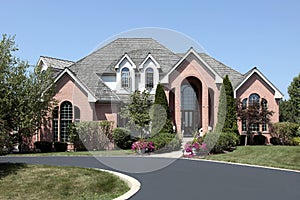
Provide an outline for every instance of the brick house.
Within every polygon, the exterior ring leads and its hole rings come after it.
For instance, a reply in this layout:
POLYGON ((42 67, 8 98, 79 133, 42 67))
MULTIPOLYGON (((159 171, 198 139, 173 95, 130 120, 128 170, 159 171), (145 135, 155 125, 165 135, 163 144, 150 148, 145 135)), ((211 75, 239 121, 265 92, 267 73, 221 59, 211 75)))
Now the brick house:
MULTIPOLYGON (((47 126, 43 127, 37 136, 35 140, 67 141, 67 127, 69 123, 81 121, 98 121, 105 120, 114 121, 116 126, 123 126, 123 121, 118 114, 122 105, 128 101, 130 94, 136 90, 147 90, 154 96, 157 83, 163 84, 168 99, 174 125, 177 131, 186 136, 201 127, 205 133, 216 126, 220 88, 223 78, 228 75, 233 85, 235 98, 240 98, 244 104, 255 101, 263 102, 270 110, 274 111, 271 122, 279 122, 279 100, 284 96, 256 67, 244 74, 240 73, 204 53, 199 53, 191 47, 186 53, 175 53, 153 39, 149 38, 120 38, 113 41, 76 62, 41 56, 37 64, 43 69, 52 68, 56 74, 56 91, 55 98, 60 104, 54 109, 52 122, 47 126)), ((253 132, 261 132, 269 138, 269 130, 267 124, 252 124, 251 128, 253 132)), ((238 121, 240 135, 245 133, 245 121, 238 121)))

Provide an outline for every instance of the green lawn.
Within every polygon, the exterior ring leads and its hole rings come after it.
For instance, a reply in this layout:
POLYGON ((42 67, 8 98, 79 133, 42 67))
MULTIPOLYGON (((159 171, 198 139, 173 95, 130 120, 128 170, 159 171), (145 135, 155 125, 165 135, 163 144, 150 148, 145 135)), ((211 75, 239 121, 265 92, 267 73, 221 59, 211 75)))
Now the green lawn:
POLYGON ((271 167, 291 169, 296 170, 300 170, 300 146, 238 146, 236 150, 232 152, 223 154, 211 155, 204 158, 204 159, 213 160, 232 162, 248 164, 257 165, 267 166, 271 167))
POLYGON ((105 150, 101 151, 85 151, 67 152, 59 152, 41 153, 32 153, 18 154, 20 153, 12 154, 6 154, 9 156, 89 156, 93 155, 100 156, 122 156, 134 154, 135 153, 131 150, 105 150))
POLYGON ((6 163, 0 163, 0 189, 1 187, 0 199, 11 199, 18 200, 29 199, 33 200, 44 199, 54 200, 61 199, 67 200, 100 199, 113 199, 127 192, 129 188, 126 184, 117 177, 109 173, 96 170, 73 167, 58 167, 38 165, 12 164, 6 163))

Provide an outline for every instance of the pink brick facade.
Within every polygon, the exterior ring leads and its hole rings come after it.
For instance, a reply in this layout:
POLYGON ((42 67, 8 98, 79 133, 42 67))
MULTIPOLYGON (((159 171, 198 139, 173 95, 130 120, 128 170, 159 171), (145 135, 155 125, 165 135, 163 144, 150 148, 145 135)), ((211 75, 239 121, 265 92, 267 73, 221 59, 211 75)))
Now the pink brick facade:
MULTIPOLYGON (((248 99, 251 94, 257 94, 259 95, 261 99, 263 99, 267 100, 268 109, 274 112, 272 116, 271 117, 271 123, 275 123, 279 121, 279 99, 275 99, 275 93, 274 89, 269 86, 257 73, 254 73, 253 75, 249 77, 247 81, 236 91, 236 95, 237 99, 243 100, 244 99, 248 99)), ((269 126, 266 131, 260 131, 269 139, 271 137, 269 133, 269 126)), ((242 130, 242 122, 238 121, 239 132, 242 134, 246 134, 242 130)), ((261 124, 259 128, 261 130, 262 130, 261 124)))
MULTIPOLYGON (((178 66, 178 69, 173 72, 172 73, 169 78, 170 80, 168 85, 165 86, 170 90, 175 91, 174 106, 174 122, 178 131, 182 132, 182 118, 183 120, 182 111, 182 101, 181 88, 184 81, 191 79, 191 81, 187 81, 190 83, 195 82, 194 85, 198 86, 199 92, 198 91, 199 113, 199 121, 198 123, 200 126, 196 128, 203 128, 203 132, 207 132, 209 126, 214 127, 217 120, 217 116, 218 106, 217 106, 219 94, 219 89, 216 84, 214 79, 208 71, 203 64, 199 63, 195 57, 191 55, 187 60, 190 62, 185 62, 178 66), (214 94, 211 100, 209 98, 209 91, 214 94), (209 116, 209 111, 211 111, 213 115, 209 116), (208 103, 212 101, 214 103, 208 103)), ((169 96, 168 93, 167 91, 167 96, 169 96)))
MULTIPOLYGON (((157 72, 156 77, 152 80, 158 80, 164 86, 166 95, 168 99, 173 122, 178 133, 191 133, 201 128, 205 133, 216 128, 220 90, 223 78, 227 75, 231 81, 235 91, 235 97, 242 100, 249 97, 252 94, 257 94, 262 99, 268 100, 268 109, 274 112, 270 122, 279 122, 279 107, 278 102, 283 96, 274 85, 268 81, 261 72, 254 68, 245 74, 241 74, 204 53, 198 53, 192 49, 188 50, 185 55, 179 54, 175 54, 151 39, 128 39, 124 38, 115 40, 112 43, 97 51, 97 54, 91 54, 79 61, 70 65, 62 70, 56 81, 56 90, 55 99, 59 102, 58 107, 58 111, 60 114, 62 105, 67 102, 72 111, 71 121, 99 121, 106 120, 114 122, 114 127, 121 126, 124 120, 120 120, 119 113, 122 105, 128 101, 130 93, 139 88, 134 87, 140 85, 143 89, 146 79, 145 74, 141 73, 141 61, 152 63, 149 67, 154 67, 157 72), (121 75, 119 71, 120 58, 126 55, 134 67, 131 69, 135 84, 130 85, 132 77, 128 77, 128 82, 129 88, 121 88, 121 75), (149 51, 144 48, 149 44, 149 51), (144 60, 149 58, 150 56, 151 60, 144 60), (104 68, 109 71, 103 71, 104 68), (101 65, 106 62, 105 66, 101 65)), ((53 140, 55 131, 57 136, 56 140, 61 141, 61 119, 58 117, 56 126, 57 130, 53 130, 53 121, 46 126, 41 128, 40 134, 35 137, 38 140, 53 140)), ((238 120, 238 125, 240 134, 244 134, 242 127, 242 122, 238 120)), ((54 62, 49 58, 43 58, 45 62, 54 62)), ((67 62, 60 60, 54 59, 55 63, 67 62)), ((262 133, 269 137, 268 129, 262 133)))

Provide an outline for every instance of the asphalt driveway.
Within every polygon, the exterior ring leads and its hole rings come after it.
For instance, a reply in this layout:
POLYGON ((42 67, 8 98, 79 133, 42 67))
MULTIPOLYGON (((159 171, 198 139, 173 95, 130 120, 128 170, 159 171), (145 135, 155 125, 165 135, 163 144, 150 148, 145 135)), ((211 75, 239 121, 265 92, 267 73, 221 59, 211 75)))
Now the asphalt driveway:
MULTIPOLYGON (((178 159, 166 167, 159 170, 146 173, 129 173, 120 171, 137 179, 141 182, 141 190, 130 199, 144 200, 153 199, 159 200, 170 199, 180 200, 185 199, 207 199, 211 200, 218 199, 224 199, 228 200, 241 199, 245 200, 249 199, 280 200, 284 199, 291 200, 300 200, 300 173, 250 167, 232 165, 202 161, 198 161, 182 159, 178 159)), ((117 171, 105 165, 93 157, 64 157, 0 157, 0 162, 13 162, 35 164, 41 164, 65 166, 73 166, 99 168, 117 171)), ((153 163, 166 162, 169 160, 164 158, 118 157, 105 158, 117 163, 124 164, 124 162, 133 164, 138 163, 139 165, 153 163)))

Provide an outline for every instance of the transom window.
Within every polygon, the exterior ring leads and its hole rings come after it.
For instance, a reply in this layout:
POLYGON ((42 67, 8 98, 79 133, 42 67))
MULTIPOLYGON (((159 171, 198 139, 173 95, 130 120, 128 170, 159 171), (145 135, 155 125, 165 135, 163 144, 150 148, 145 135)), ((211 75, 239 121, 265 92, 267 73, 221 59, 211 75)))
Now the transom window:
POLYGON ((129 69, 125 67, 125 68, 122 69, 121 74, 121 87, 125 88, 129 88, 130 84, 129 83, 130 78, 129 69))
POLYGON ((154 77, 153 74, 154 76, 154 72, 152 68, 147 68, 146 71, 146 88, 153 88, 154 86, 154 82, 153 84, 154 80, 153 82, 154 77))
POLYGON ((182 93, 183 101, 182 99, 183 106, 183 110, 194 110, 196 109, 197 99, 196 94, 193 88, 192 87, 187 85, 188 86, 183 86, 182 93))

